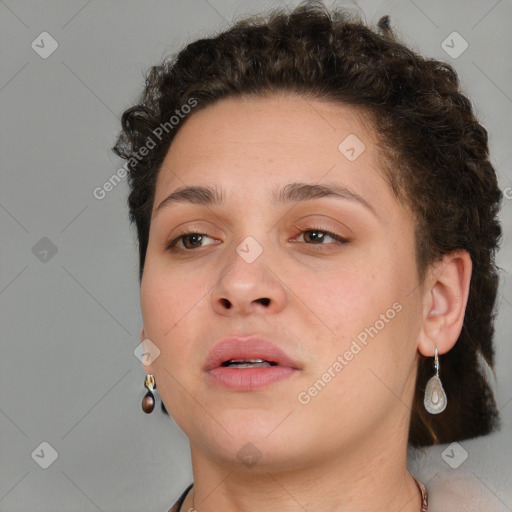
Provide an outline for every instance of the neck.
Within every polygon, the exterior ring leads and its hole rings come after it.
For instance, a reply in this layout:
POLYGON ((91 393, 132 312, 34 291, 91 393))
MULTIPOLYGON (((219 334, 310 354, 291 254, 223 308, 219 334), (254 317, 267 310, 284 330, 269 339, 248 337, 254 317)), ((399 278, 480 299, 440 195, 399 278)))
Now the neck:
POLYGON ((420 493, 415 481, 406 469, 407 445, 398 450, 396 442, 404 438, 402 433, 397 433, 396 439, 389 439, 385 442, 377 442, 375 437, 370 438, 364 450, 344 450, 342 454, 333 454, 329 460, 324 459, 300 468, 278 470, 270 467, 256 469, 258 465, 241 470, 239 465, 229 463, 220 465, 207 457, 191 445, 192 462, 194 470, 194 485, 182 507, 182 511, 212 512, 220 510, 227 512, 259 512, 263 510, 279 510, 283 512, 302 510, 320 510, 328 512, 375 512, 384 510, 406 512, 418 512, 421 507, 420 493))

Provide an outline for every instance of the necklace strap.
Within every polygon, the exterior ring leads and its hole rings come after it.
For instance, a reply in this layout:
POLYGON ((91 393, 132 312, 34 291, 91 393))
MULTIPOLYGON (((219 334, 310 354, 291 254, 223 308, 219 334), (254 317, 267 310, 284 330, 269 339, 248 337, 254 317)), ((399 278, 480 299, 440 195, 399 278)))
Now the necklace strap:
POLYGON ((428 495, 426 487, 420 482, 415 478, 413 477, 416 483, 417 484, 421 494, 421 507, 420 512, 428 512, 428 495))
POLYGON ((192 488, 193 487, 193 483, 191 483, 185 490, 182 494, 178 500, 174 505, 169 511, 170 512, 181 512, 182 506, 184 502, 186 497, 192 488))

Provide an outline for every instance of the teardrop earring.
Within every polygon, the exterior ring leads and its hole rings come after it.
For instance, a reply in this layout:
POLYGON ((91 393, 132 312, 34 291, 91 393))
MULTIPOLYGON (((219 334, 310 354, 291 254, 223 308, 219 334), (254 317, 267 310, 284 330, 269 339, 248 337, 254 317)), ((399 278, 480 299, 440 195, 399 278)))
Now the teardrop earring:
POLYGON ((144 385, 148 390, 142 401, 142 409, 146 414, 150 414, 154 410, 155 402, 154 391, 156 388, 156 384, 155 379, 153 375, 147 374, 145 380, 144 385))
POLYGON ((434 359, 435 375, 431 377, 426 386, 424 398, 424 406, 428 413, 435 415, 442 412, 446 409, 447 403, 447 397, 442 385, 439 375, 439 366, 438 349, 436 345, 434 359))

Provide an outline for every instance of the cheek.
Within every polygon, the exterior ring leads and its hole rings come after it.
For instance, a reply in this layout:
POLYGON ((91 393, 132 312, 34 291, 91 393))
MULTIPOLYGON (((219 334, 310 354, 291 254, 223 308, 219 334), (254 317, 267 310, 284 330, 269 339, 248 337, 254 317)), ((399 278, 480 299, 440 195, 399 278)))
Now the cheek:
POLYGON ((154 360, 149 371, 156 376, 158 392, 165 404, 168 411, 181 427, 186 418, 181 417, 184 411, 189 411, 191 405, 188 401, 188 395, 182 390, 192 388, 188 369, 194 357, 194 326, 201 325, 198 313, 204 291, 192 281, 185 282, 168 269, 160 268, 156 265, 147 265, 141 282, 140 299, 145 334, 160 350, 159 357, 154 360))
MULTIPOLYGON (((316 331, 311 377, 321 375, 329 369, 340 355, 343 359, 343 374, 351 373, 351 382, 361 381, 363 373, 365 380, 369 375, 369 368, 391 380, 397 369, 397 354, 405 349, 414 352, 413 327, 408 318, 414 296, 408 296, 415 276, 407 261, 387 261, 383 253, 377 258, 359 259, 356 264, 307 275, 298 271, 288 276, 289 281, 294 283, 293 291, 300 299, 297 303, 301 316, 310 326, 309 336, 316 331)), ((345 378, 338 378, 338 384, 345 378)))
POLYGON ((391 301, 392 291, 377 280, 375 272, 371 271, 367 265, 363 266, 360 261, 358 267, 345 265, 337 268, 330 268, 328 272, 306 272, 302 269, 298 268, 286 277, 286 282, 293 283, 289 286, 291 291, 290 300, 294 302, 294 296, 298 297, 297 308, 303 310, 304 315, 317 325, 320 330, 326 334, 338 338, 350 337, 366 326, 370 320, 375 321, 383 305, 391 301))
POLYGON ((188 387, 188 369, 195 358, 194 349, 198 341, 194 337, 197 327, 203 323, 199 317, 199 311, 201 307, 201 297, 205 292, 192 282, 185 283, 172 273, 158 270, 155 266, 148 266, 143 277, 140 294, 142 315, 145 334, 160 350, 159 357, 154 360, 149 370, 156 377, 158 390, 171 414, 181 400, 179 383, 188 387))
POLYGON ((205 299, 206 286, 197 275, 188 278, 175 269, 169 268, 162 264, 150 263, 146 265, 141 285, 140 296, 141 308, 146 334, 150 334, 157 338, 167 337, 178 325, 189 317, 194 315, 195 311, 205 299))

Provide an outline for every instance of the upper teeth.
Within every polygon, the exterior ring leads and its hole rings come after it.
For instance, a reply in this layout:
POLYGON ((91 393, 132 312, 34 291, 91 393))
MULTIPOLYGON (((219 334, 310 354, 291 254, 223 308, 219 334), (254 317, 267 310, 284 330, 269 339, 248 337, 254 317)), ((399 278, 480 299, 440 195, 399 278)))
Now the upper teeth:
POLYGON ((259 359, 237 359, 228 361, 230 363, 257 363, 266 362, 265 360, 259 359))
POLYGON ((233 359, 235 360, 230 360, 223 363, 223 366, 226 366, 240 368, 268 367, 277 364, 275 363, 271 363, 262 359, 233 359))

